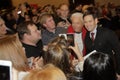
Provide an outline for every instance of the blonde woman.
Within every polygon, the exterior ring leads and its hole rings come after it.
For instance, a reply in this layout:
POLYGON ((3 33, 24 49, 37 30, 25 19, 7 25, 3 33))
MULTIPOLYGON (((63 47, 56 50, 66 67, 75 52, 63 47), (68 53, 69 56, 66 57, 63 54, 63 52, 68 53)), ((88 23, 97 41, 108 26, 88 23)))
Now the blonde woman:
POLYGON ((22 71, 23 72, 27 73, 30 68, 29 67, 25 53, 24 48, 23 48, 21 43, 18 38, 17 35, 7 35, 1 38, 0 39, 0 60, 8 60, 12 62, 13 70, 13 75, 12 73, 13 77, 13 80, 21 80, 17 78, 20 77, 18 76, 20 72, 20 75, 22 71))
POLYGON ((36 69, 32 71, 27 75, 25 76, 23 80, 67 80, 65 75, 60 69, 56 67, 51 64, 48 64, 44 66, 43 69, 39 70, 41 69, 36 69))

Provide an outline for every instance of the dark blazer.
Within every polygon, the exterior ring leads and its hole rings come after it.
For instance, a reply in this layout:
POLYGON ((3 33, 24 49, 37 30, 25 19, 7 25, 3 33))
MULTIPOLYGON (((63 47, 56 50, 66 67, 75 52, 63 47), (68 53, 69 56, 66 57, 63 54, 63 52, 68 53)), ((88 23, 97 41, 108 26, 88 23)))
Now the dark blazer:
POLYGON ((115 53, 114 56, 115 54, 115 59, 117 63, 116 62, 117 66, 117 71, 120 75, 120 44, 118 38, 114 32, 108 29, 101 27, 98 26, 97 29, 96 37, 93 43, 90 37, 90 32, 87 32, 85 40, 86 50, 86 54, 87 54, 92 51, 95 50, 99 52, 101 52, 109 54, 111 56, 113 56, 113 53, 115 53))

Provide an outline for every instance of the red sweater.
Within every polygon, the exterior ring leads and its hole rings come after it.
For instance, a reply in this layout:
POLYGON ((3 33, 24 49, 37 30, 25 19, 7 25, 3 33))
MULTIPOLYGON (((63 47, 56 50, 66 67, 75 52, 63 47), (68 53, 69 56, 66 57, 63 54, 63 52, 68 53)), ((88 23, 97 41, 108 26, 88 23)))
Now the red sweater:
MULTIPOLYGON (((86 35, 87 30, 86 29, 84 26, 82 29, 82 34, 83 46, 84 47, 82 53, 83 51, 83 56, 87 55, 86 54, 86 50, 84 42, 86 35)), ((74 33, 74 31, 72 25, 70 25, 67 30, 67 33, 74 33)))

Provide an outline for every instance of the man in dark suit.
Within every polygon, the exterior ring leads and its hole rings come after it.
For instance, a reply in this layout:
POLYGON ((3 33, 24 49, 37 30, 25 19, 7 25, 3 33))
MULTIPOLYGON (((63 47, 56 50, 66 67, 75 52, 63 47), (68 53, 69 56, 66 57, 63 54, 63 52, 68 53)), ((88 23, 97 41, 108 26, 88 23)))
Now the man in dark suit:
POLYGON ((89 12, 84 13, 83 17, 84 23, 85 26, 88 31, 86 35, 85 41, 86 49, 87 54, 92 51, 95 50, 99 52, 102 52, 108 54, 113 57, 115 57, 116 64, 117 66, 116 70, 119 76, 120 76, 120 44, 118 39, 114 32, 108 29, 101 27, 98 25, 97 26, 98 20, 97 15, 92 12, 87 11, 89 12))

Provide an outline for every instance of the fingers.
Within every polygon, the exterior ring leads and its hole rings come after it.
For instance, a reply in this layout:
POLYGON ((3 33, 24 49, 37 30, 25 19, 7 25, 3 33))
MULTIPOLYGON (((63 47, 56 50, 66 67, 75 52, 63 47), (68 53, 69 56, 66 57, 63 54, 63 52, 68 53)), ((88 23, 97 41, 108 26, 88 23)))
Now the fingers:
POLYGON ((31 69, 37 69, 35 68, 40 69, 43 65, 43 58, 41 57, 35 57, 37 58, 33 58, 33 63, 31 69))
POLYGON ((35 57, 37 58, 33 58, 33 62, 37 62, 40 58, 41 57, 35 57))

